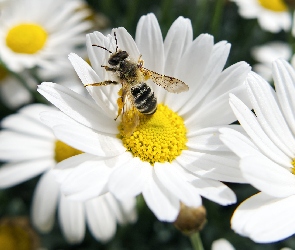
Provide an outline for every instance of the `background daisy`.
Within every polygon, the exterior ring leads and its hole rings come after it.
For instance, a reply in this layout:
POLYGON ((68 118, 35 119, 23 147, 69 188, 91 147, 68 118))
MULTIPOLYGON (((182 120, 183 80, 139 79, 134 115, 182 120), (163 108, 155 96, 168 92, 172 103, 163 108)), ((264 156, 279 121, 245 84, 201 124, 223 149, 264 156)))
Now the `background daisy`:
POLYGON ((1 59, 11 70, 19 72, 24 69, 36 66, 44 68, 52 67, 59 58, 65 57, 69 52, 74 50, 76 46, 82 45, 85 40, 85 33, 91 26, 91 22, 85 20, 89 13, 86 8, 82 7, 86 5, 83 1, 77 0, 68 1, 64 0, 59 1, 47 0, 42 1, 36 0, 11 0, 2 8, 0 18, 0 51, 1 59))
MULTIPOLYGON (((201 203, 201 195, 224 206, 235 202, 235 194, 225 185, 218 180, 237 182, 244 181, 237 167, 237 159, 218 139, 218 127, 226 126, 236 119, 229 110, 227 100, 229 91, 237 93, 243 100, 244 81, 250 69, 246 63, 241 62, 222 71, 229 52, 230 45, 225 42, 221 42, 214 45, 212 36, 205 34, 193 40, 190 21, 181 17, 174 22, 169 30, 164 43, 157 20, 152 13, 141 18, 137 26, 135 42, 124 28, 115 29, 119 49, 126 50, 136 63, 141 54, 146 67, 157 72, 176 77, 186 82, 191 89, 186 93, 174 95, 151 83, 159 104, 157 112, 151 117, 150 121, 159 116, 159 120, 148 128, 157 133, 156 129, 164 126, 161 122, 167 118, 161 117, 171 109, 171 120, 183 119, 178 128, 173 124, 168 124, 157 138, 161 144, 151 149, 140 146, 145 153, 136 154, 126 150, 127 138, 124 142, 124 135, 117 129, 121 121, 113 121, 117 114, 118 86, 97 87, 87 87, 94 100, 95 104, 65 88, 52 83, 42 83, 38 91, 65 113, 57 112, 42 113, 42 120, 54 129, 55 136, 86 153, 64 161, 58 166, 62 191, 70 198, 86 200, 102 193, 108 188, 118 199, 136 196, 142 193, 146 203, 158 219, 164 221, 174 221, 178 215, 180 201, 189 206, 198 207, 201 203), (172 134, 180 137, 175 138, 165 134, 174 129, 178 130, 172 134), (164 145, 169 139, 174 147, 169 149, 164 145), (71 167, 71 173, 66 175, 62 173, 71 167), (158 162, 153 155, 161 155, 158 162), (148 160, 142 159, 147 151, 148 160), (170 156, 169 152, 172 154, 179 151, 180 153, 170 156), (187 130, 187 134, 179 132, 187 130), (73 171, 73 164, 77 165, 73 171), (167 161, 168 156, 173 158, 167 161)), ((93 69, 75 54, 70 54, 70 59, 83 84, 96 83, 113 77, 101 67, 108 61, 109 52, 91 45, 95 44, 105 47, 111 51, 116 51, 115 39, 97 32, 87 36, 89 56, 93 69)), ((151 140, 142 133, 143 139, 137 139, 143 144, 151 145, 151 140)))
POLYGON ((271 32, 278 32, 282 30, 287 31, 291 30, 291 21, 292 19, 287 6, 283 0, 230 0, 237 3, 239 10, 240 15, 245 18, 257 18, 259 24, 260 24, 261 28, 271 32))
POLYGON ((240 167, 245 178, 256 188, 261 192, 245 200, 236 210, 231 221, 232 228, 239 234, 249 237, 256 242, 265 243, 278 241, 290 236, 295 233, 293 212, 295 195, 294 191, 295 181, 294 171, 295 141, 294 125, 295 119, 294 113, 295 73, 293 67, 283 60, 277 60, 273 65, 273 75, 276 88, 276 93, 268 83, 256 74, 252 73, 248 80, 248 92, 255 112, 255 116, 236 96, 232 95, 230 99, 231 106, 239 121, 247 133, 249 138, 233 130, 227 129, 221 129, 222 134, 221 137, 222 141, 240 157, 240 167))
POLYGON ((113 237, 116 231, 116 222, 123 224, 127 222, 133 222, 136 220, 135 205, 135 200, 131 199, 119 202, 109 193, 102 195, 86 202, 73 201, 60 194, 60 188, 51 170, 59 161, 77 154, 81 152, 68 146, 60 141, 57 141, 49 128, 42 124, 39 118, 39 112, 53 110, 55 108, 40 104, 33 104, 21 109, 18 114, 9 116, 3 120, 1 124, 3 129, 0 133, 0 160, 6 162, 0 169, 0 188, 8 188, 28 180, 42 173, 44 173, 40 179, 35 190, 32 207, 32 221, 35 227, 41 232, 46 233, 52 229, 54 224, 56 207, 58 207, 59 222, 63 233, 69 243, 78 243, 83 240, 85 232, 85 225, 88 224, 89 230, 96 239, 102 241, 106 241, 113 237))
POLYGON ((286 60, 290 60, 292 55, 292 49, 290 45, 288 43, 284 42, 276 41, 274 41, 263 45, 254 47, 251 51, 252 56, 258 63, 253 65, 253 70, 261 76, 267 81, 271 81, 272 79, 272 62, 280 58, 286 60))

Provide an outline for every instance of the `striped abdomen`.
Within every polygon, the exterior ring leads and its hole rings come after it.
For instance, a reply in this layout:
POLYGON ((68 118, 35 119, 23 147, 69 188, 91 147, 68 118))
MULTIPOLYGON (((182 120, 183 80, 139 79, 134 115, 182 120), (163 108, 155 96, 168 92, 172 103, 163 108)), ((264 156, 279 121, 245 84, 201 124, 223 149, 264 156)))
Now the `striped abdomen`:
POLYGON ((131 87, 131 94, 133 95, 135 107, 143 114, 149 115, 155 113, 155 112, 157 108, 157 101, 151 89, 146 83, 143 82, 131 87))

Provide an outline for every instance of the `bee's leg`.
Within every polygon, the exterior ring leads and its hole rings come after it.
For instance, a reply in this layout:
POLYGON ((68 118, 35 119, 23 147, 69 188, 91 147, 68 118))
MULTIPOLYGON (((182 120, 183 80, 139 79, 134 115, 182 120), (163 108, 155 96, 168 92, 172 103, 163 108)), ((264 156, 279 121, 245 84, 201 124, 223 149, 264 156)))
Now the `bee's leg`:
POLYGON ((142 58, 142 56, 141 54, 138 60, 138 65, 140 69, 142 67, 144 62, 142 58))
POLYGON ((117 100, 118 109, 118 113, 116 118, 114 120, 116 121, 119 116, 120 116, 123 110, 123 114, 124 112, 124 106, 123 93, 123 89, 121 88, 118 93, 119 97, 117 100))
POLYGON ((117 116, 114 120, 116 121, 118 117, 122 114, 122 110, 124 114, 123 108, 124 110, 124 106, 123 99, 124 98, 120 97, 117 99, 118 111, 117 116))
POLYGON ((105 81, 97 83, 88 84, 84 85, 84 87, 91 86, 104 86, 112 84, 119 84, 119 82, 110 80, 106 80, 108 81, 105 81))
POLYGON ((118 69, 114 68, 104 65, 101 65, 101 67, 105 68, 106 71, 111 71, 116 72, 117 70, 118 69))

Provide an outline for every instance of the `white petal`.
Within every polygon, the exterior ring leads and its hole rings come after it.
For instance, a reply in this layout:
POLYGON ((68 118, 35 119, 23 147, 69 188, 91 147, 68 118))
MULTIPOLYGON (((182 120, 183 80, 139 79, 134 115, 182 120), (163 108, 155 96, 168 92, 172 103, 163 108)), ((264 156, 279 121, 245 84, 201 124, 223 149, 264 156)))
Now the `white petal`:
POLYGON ((256 146, 266 155, 271 159, 279 164, 283 165, 287 167, 290 163, 290 159, 274 144, 264 132, 257 120, 254 114, 250 111, 246 105, 241 102, 238 98, 233 95, 230 95, 230 104, 236 116, 243 127, 247 133, 251 138, 256 146))
POLYGON ((126 151, 126 148, 122 145, 122 141, 114 136, 110 135, 104 135, 100 133, 97 133, 90 129, 76 122, 70 118, 66 115, 59 111, 52 111, 50 112, 42 112, 40 115, 42 121, 47 125, 52 128, 55 135, 58 139, 66 143, 74 148, 81 150, 81 151, 100 156, 114 156, 122 153, 126 151))
MULTIPOLYGON (((99 77, 96 73, 90 66, 90 65, 81 58, 72 52, 69 56, 69 59, 73 65, 79 77, 84 85, 96 83, 99 83, 108 79, 103 79, 99 77)), ((117 108, 117 106, 114 106, 112 102, 110 100, 110 96, 105 93, 105 90, 106 86, 98 87, 94 87, 88 86, 87 89, 92 97, 99 106, 106 116, 110 117, 111 118, 115 116, 115 111, 117 108)), ((114 92, 117 93, 117 91, 114 92)))
POLYGON ((121 27, 118 28, 113 30, 115 31, 117 35, 118 47, 119 49, 127 51, 131 58, 135 60, 136 63, 142 52, 139 52, 138 45, 139 44, 136 44, 134 40, 125 28, 121 27))
POLYGON ((69 174, 73 172, 75 168, 86 162, 90 162, 97 161, 99 168, 99 165, 103 160, 105 165, 111 168, 114 168, 123 164, 129 160, 132 157, 131 154, 125 153, 116 157, 107 158, 99 157, 90 154, 84 153, 86 154, 80 154, 69 158, 57 164, 54 170, 53 170, 56 176, 56 180, 61 183, 63 183, 69 175, 69 174))
POLYGON ((231 92, 236 88, 240 86, 244 86, 244 85, 246 78, 251 70, 251 68, 247 63, 243 62, 239 62, 230 66, 221 72, 220 76, 218 77, 217 82, 211 90, 206 96, 204 102, 208 103, 212 101, 222 95, 226 93, 230 93, 231 92))
POLYGON ((143 59, 145 62, 144 66, 151 70, 153 70, 159 73, 163 73, 164 69, 164 53, 163 40, 161 30, 158 22, 154 14, 147 14, 149 15, 142 16, 139 21, 137 25, 136 34, 135 40, 143 59))
POLYGON ((32 209, 31 212, 33 225, 41 232, 46 233, 50 231, 54 225, 55 215, 59 194, 59 184, 55 181, 53 173, 49 171, 42 176, 39 181, 35 189, 33 197, 32 209))
MULTIPOLYGON (((38 117, 38 121, 33 118, 28 116, 22 112, 7 117, 2 120, 1 125, 2 128, 9 129, 17 132, 20 133, 28 134, 42 138, 52 140, 54 136, 51 130, 40 122, 39 115, 41 111, 37 113, 38 117)), ((30 112, 34 112, 38 110, 34 110, 30 109, 30 112)), ((47 109, 47 105, 42 105, 45 106, 47 109)))
POLYGON ((54 144, 52 139, 49 140, 47 139, 36 137, 30 135, 22 134, 16 132, 12 132, 7 130, 5 130, 0 133, 0 159, 4 161, 15 161, 30 160, 44 158, 48 159, 49 158, 53 158, 54 154, 54 144))
POLYGON ((220 133, 218 132, 219 127, 213 127, 211 128, 207 128, 203 130, 196 130, 197 135, 194 135, 188 136, 188 141, 186 144, 187 148, 194 151, 222 151, 228 152, 229 150, 223 143, 219 138, 220 133))
MULTIPOLYGON (((144 61, 144 67, 145 67, 158 73, 163 74, 164 72, 164 62, 165 64, 163 39, 160 27, 158 22, 154 14, 150 13, 150 14, 141 17, 137 25, 136 36, 135 40, 144 61)), ((152 85, 154 91, 159 103, 163 102, 163 99, 167 91, 162 88, 152 85)))
POLYGON ((171 222, 175 221, 178 215, 180 207, 180 203, 178 198, 172 194, 163 186, 161 184, 153 170, 151 174, 148 178, 143 189, 142 193, 146 203, 148 207, 152 210, 155 215, 160 221, 164 221, 171 222))
POLYGON ((116 219, 120 224, 133 223, 137 220, 136 203, 136 198, 131 198, 118 201, 111 193, 107 193, 106 196, 107 201, 112 210, 115 215, 116 219))
POLYGON ((294 97, 295 89, 295 75, 293 67, 289 65, 286 61, 282 60, 278 60, 273 63, 274 82, 275 80, 276 91, 280 106, 282 111, 291 131, 295 134, 295 109, 294 111, 295 103, 294 97))
POLYGON ((149 163, 143 162, 137 157, 132 159, 114 170, 110 177, 108 188, 118 199, 122 200, 128 198, 134 197, 141 193, 146 181, 147 177, 151 171, 152 167, 149 163))
POLYGON ((295 194, 294 185, 295 187, 295 176, 288 170, 275 163, 262 155, 246 156, 241 160, 240 167, 242 172, 244 176, 253 186, 262 191, 270 195, 277 197, 284 197, 295 194))
POLYGON ((232 204, 236 202, 236 196, 233 191, 224 184, 218 181, 204 178, 199 178, 192 181, 191 182, 195 189, 197 189, 199 194, 204 197, 217 203, 221 205, 228 205, 232 204))
POLYGON ((117 156, 125 152, 126 150, 121 141, 117 138, 110 136, 97 133, 79 124, 73 125, 58 125, 53 127, 54 135, 60 140, 75 148, 87 153, 105 157, 117 156))
POLYGON ((183 107, 179 110, 179 114, 184 117, 185 120, 194 112, 198 109, 201 101, 214 87, 217 82, 218 77, 222 71, 228 56, 230 48, 230 44, 224 42, 220 42, 215 44, 211 55, 209 61, 205 70, 202 74, 203 77, 199 84, 198 89, 193 89, 190 91, 191 97, 183 107))
POLYGON ((242 203, 236 210, 231 220, 231 224, 234 231, 244 236, 250 237, 254 241, 258 243, 269 243, 285 239, 295 233, 294 208, 295 200, 295 196, 293 195, 289 197, 281 199, 275 198, 263 193, 259 193, 251 197, 242 203))
POLYGON ((49 158, 50 159, 38 159, 30 161, 3 164, 0 169, 0 186, 1 188, 5 188, 13 186, 28 180, 32 178, 49 169, 53 168, 56 164, 54 160, 49 158))
POLYGON ((67 198, 65 196, 61 195, 58 211, 59 222, 63 233, 66 239, 69 243, 74 244, 81 242, 84 238, 86 224, 85 223, 84 204, 81 202, 74 201, 67 198))
POLYGON ((220 132, 221 133, 220 138, 223 142, 228 147, 236 154, 241 158, 242 158, 249 155, 254 155, 261 154, 258 148, 254 145, 250 139, 245 136, 237 131, 233 129, 226 128, 222 128, 221 127, 220 132))
POLYGON ((229 182, 245 183, 245 179, 242 175, 241 171, 238 167, 238 158, 231 153, 225 153, 218 155, 213 153, 204 153, 191 151, 187 150, 183 150, 182 153, 176 160, 180 165, 189 171, 202 177, 212 179, 229 182))
MULTIPOLYGON (((115 80, 109 72, 104 69, 101 65, 106 65, 110 56, 110 52, 98 47, 99 46, 101 46, 113 52, 115 52, 116 48, 115 40, 111 35, 105 36, 101 33, 97 31, 94 32, 86 35, 86 42, 88 54, 91 64, 91 66, 102 80, 115 80), (96 46, 92 46, 94 45, 98 45, 96 46)), ((112 32, 113 34, 113 29, 112 32)))
POLYGON ((190 185, 182 174, 174 164, 166 163, 156 163, 154 167, 155 172, 157 177, 161 183, 163 185, 174 195, 180 199, 185 205, 192 207, 199 207, 202 203, 200 197, 192 185, 190 185))
POLYGON ((246 85, 245 83, 246 77, 250 70, 250 66, 245 63, 241 62, 234 65, 223 71, 218 79, 217 78, 216 84, 204 98, 202 101, 201 105, 197 110, 196 107, 192 107, 190 114, 185 121, 188 127, 195 127, 204 128, 212 126, 220 126, 230 124, 236 120, 236 118, 230 107, 228 102, 229 94, 230 93, 234 94, 244 101, 249 105, 250 102, 246 90, 246 85))
POLYGON ((249 76, 248 80, 249 86, 249 96, 259 122, 264 131, 277 147, 290 157, 294 157, 295 145, 295 141, 294 137, 289 128, 286 122, 278 105, 276 96, 271 86, 259 76, 254 73, 249 76))
POLYGON ((19 113, 36 121, 40 121, 40 116, 39 116, 41 112, 50 111, 56 111, 57 109, 53 106, 43 104, 39 103, 33 103, 35 104, 31 104, 24 107, 19 110, 19 113))
POLYGON ((178 64, 177 69, 174 76, 185 82, 189 87, 189 91, 181 93, 176 96, 175 95, 170 94, 166 96, 165 103, 174 110, 178 112, 191 98, 195 98, 197 94, 201 84, 203 84, 202 79, 204 72, 205 71, 213 49, 213 37, 207 34, 201 34, 188 46, 182 56, 178 64), (175 99, 177 96, 177 103, 175 99))
POLYGON ((89 199, 101 194, 104 190, 110 174, 112 170, 106 164, 104 160, 92 159, 94 160, 89 160, 84 162, 75 168, 74 168, 72 172, 67 175, 61 186, 62 192, 73 199, 78 199, 85 200, 89 199), (75 198, 75 194, 77 197, 75 198))
POLYGON ((87 223, 89 227, 89 229, 94 237, 99 241, 105 242, 109 240, 115 235, 116 231, 116 219, 114 214, 112 211, 112 207, 109 207, 109 205, 106 199, 105 195, 103 195, 88 201, 85 203, 87 223))
POLYGON ((80 79, 84 85, 95 83, 98 83, 103 81, 90 66, 87 62, 86 62, 80 57, 76 54, 74 53, 70 53, 68 57, 78 75, 80 79))
POLYGON ((225 239, 218 239, 220 240, 216 240, 212 243, 212 247, 211 250, 235 250, 235 248, 225 239))
POLYGON ((187 48, 192 42, 192 36, 193 38, 191 22, 189 19, 179 16, 173 23, 168 31, 164 42, 165 64, 164 74, 170 76, 174 76, 176 77, 175 73, 176 71, 182 55, 187 48))
POLYGON ((118 131, 116 122, 112 119, 104 115, 104 111, 100 109, 98 105, 73 91, 62 86, 57 84, 51 83, 43 83, 38 86, 38 92, 40 93, 51 102, 58 108, 63 112, 73 119, 82 124, 88 127, 101 132, 113 134, 117 134, 117 130, 118 131))

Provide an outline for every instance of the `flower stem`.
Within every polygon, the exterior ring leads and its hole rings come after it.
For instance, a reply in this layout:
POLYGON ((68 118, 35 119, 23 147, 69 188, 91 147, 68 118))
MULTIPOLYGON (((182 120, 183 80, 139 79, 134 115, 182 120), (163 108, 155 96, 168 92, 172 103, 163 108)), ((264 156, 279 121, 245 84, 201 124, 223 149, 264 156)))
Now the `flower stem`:
POLYGON ((198 232, 193 234, 190 237, 191 242, 194 250, 204 250, 200 236, 198 232))

